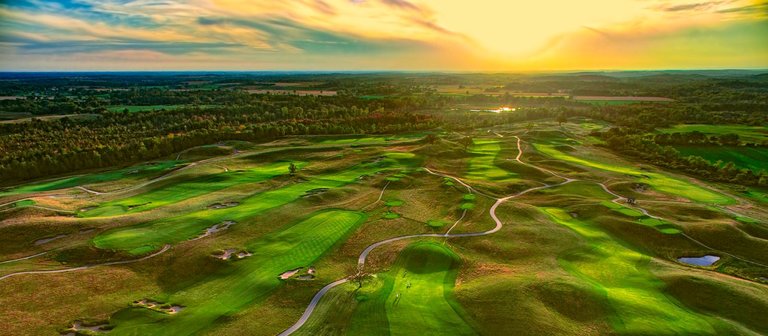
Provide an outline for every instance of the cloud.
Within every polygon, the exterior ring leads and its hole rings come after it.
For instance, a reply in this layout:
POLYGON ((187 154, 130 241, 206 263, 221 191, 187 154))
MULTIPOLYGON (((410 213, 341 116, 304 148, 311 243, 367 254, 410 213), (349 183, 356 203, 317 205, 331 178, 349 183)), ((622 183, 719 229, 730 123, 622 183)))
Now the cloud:
MULTIPOLYGON (((649 0, 586 0, 567 2, 552 0, 525 2, 497 0, 450 1, 440 0, 143 0, 17 0, 0 2, 0 42, 4 53, 0 67, 7 68, 39 62, 49 68, 56 62, 78 62, 85 55, 115 57, 115 67, 133 57, 138 63, 165 55, 189 66, 316 67, 402 69, 443 67, 447 69, 516 69, 523 66, 543 68, 565 64, 574 68, 593 66, 600 62, 609 66, 660 64, 666 59, 672 64, 697 63, 758 66, 768 61, 756 61, 763 49, 748 44, 768 35, 754 26, 740 30, 729 30, 730 40, 722 31, 725 27, 766 18, 768 3, 745 0, 692 0, 648 7, 649 0), (702 40, 709 44, 694 48, 702 40), (713 39, 709 32, 719 32, 713 39), (650 60, 654 55, 663 61, 650 60)), ((108 59, 98 64, 110 64, 108 59)))

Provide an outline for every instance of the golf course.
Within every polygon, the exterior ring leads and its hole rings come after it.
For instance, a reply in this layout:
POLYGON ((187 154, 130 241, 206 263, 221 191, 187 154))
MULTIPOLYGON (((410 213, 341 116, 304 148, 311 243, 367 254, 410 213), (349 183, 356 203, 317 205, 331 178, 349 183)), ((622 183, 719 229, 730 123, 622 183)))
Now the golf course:
MULTIPOLYGON (((287 137, 265 142, 223 142, 195 147, 155 161, 8 186, 0 194, 0 321, 8 334, 113 335, 243 335, 361 335, 453 334, 458 335, 569 334, 676 335, 760 335, 768 332, 765 315, 768 310, 768 213, 759 187, 739 189, 618 155, 595 140, 596 121, 576 118, 564 124, 544 118, 533 124, 511 123, 459 133, 438 131, 409 134, 287 137)), ((762 161, 743 161, 763 167, 762 161)))

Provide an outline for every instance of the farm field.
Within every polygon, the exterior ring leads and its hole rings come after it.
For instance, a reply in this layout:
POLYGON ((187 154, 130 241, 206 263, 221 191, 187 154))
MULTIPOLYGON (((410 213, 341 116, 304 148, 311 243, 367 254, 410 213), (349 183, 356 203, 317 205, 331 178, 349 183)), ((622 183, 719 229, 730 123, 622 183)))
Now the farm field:
POLYGON ((692 132, 697 131, 705 134, 709 136, 717 136, 731 133, 739 135, 741 141, 757 143, 761 143, 768 140, 768 127, 762 126, 730 125, 715 125, 693 124, 681 124, 673 127, 660 129, 660 132, 668 133, 681 132, 692 132))
MULTIPOLYGON (((156 161, 9 186, 0 193, 0 311, 8 335, 243 335, 386 335, 449 334, 453 335, 584 334, 670 335, 759 335, 768 332, 764 317, 768 309, 768 269, 765 196, 761 188, 736 189, 636 161, 596 145, 594 131, 611 128, 608 122, 574 118, 564 124, 549 119, 459 132, 445 131, 366 135, 284 136, 268 142, 218 141, 186 149, 156 161), (701 259, 712 263, 692 264, 701 259)), ((749 157, 738 164, 760 166, 760 157, 749 157)))
POLYGON ((768 170, 768 148, 760 147, 731 147, 709 146, 677 146, 676 149, 683 155, 692 155, 701 157, 713 163, 720 161, 724 164, 732 161, 736 167, 748 169, 755 171, 768 170))

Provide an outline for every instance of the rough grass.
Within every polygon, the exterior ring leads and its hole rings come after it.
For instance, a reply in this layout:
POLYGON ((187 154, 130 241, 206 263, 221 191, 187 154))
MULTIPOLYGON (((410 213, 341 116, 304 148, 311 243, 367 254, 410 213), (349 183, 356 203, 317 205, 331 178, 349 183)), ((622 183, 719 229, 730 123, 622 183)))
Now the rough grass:
POLYGON ((567 227, 577 233, 585 242, 584 246, 559 257, 560 265, 571 274, 590 284, 596 292, 603 293, 608 303, 613 309, 608 318, 612 326, 617 332, 625 334, 699 334, 717 334, 718 322, 704 315, 691 311, 676 300, 664 294, 664 283, 653 275, 648 269, 649 257, 630 248, 588 222, 574 219, 563 210, 556 208, 544 208, 543 211, 555 222, 567 227))
POLYGON ((611 164, 589 160, 573 156, 562 152, 554 148, 554 146, 545 144, 534 144, 535 148, 540 152, 556 159, 562 160, 580 165, 632 176, 640 182, 646 183, 658 190, 667 193, 690 199, 698 202, 724 204, 731 204, 736 201, 722 194, 709 190, 686 181, 670 177, 661 173, 649 172, 630 167, 611 164))

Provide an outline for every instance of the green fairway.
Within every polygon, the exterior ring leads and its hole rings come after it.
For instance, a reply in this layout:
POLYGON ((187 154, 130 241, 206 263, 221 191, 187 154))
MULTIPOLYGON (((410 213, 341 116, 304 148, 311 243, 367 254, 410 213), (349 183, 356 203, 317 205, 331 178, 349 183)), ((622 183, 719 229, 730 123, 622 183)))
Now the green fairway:
MULTIPOLYGON (((241 184, 259 182, 282 175, 288 175, 290 162, 284 161, 265 165, 243 171, 230 171, 196 177, 189 179, 183 179, 176 183, 166 184, 158 188, 133 196, 100 204, 99 206, 80 213, 79 217, 111 216, 144 211, 171 204, 241 184)), ((293 162, 299 168, 305 167, 306 162, 293 162)))
POLYGON ((659 129, 661 133, 690 132, 697 131, 705 134, 709 136, 717 136, 730 133, 739 135, 740 140, 748 142, 761 143, 764 141, 768 141, 768 127, 764 126, 729 125, 718 125, 696 124, 680 124, 670 128, 659 129))
POLYGON ((566 212, 557 208, 543 208, 542 210, 555 222, 571 229, 585 241, 585 246, 558 257, 560 266, 574 276, 591 285, 594 291, 606 298, 606 304, 612 307, 613 314, 607 316, 611 325, 619 334, 646 335, 675 334, 717 334, 718 321, 689 310, 679 302, 663 292, 664 284, 648 270, 649 257, 636 251, 588 222, 574 219, 566 212))
POLYGON ((723 204, 734 204, 734 200, 722 194, 709 190, 686 181, 670 177, 661 173, 642 171, 635 168, 588 160, 570 155, 557 150, 554 145, 540 144, 534 144, 536 150, 553 158, 585 166, 612 172, 634 176, 640 181, 648 184, 660 191, 671 194, 687 198, 699 202, 723 204))
POLYGON ((447 335, 471 335, 476 334, 465 319, 467 318, 453 296, 453 289, 460 260, 458 256, 443 245, 433 242, 422 242, 409 245, 398 257, 395 263, 388 272, 378 275, 377 285, 364 286, 358 294, 359 303, 352 319, 348 335, 376 334, 399 335, 422 335, 431 331, 447 335))
POLYGON ((160 162, 144 164, 111 171, 82 175, 42 182, 28 184, 4 190, 0 193, 0 197, 12 195, 61 189, 90 184, 113 181, 125 178, 137 178, 154 176, 176 167, 182 162, 178 161, 160 161, 160 162))
POLYGON ((482 180, 490 180, 500 182, 516 179, 518 175, 500 168, 494 163, 501 149, 501 145, 498 140, 478 139, 474 139, 469 152, 472 154, 466 176, 471 179, 482 180))
POLYGON ((728 162, 733 162, 737 168, 751 169, 754 172, 764 171, 768 171, 768 148, 762 147, 748 147, 740 146, 736 147, 726 146, 708 146, 704 147, 698 146, 678 146, 674 148, 679 151, 681 155, 686 156, 692 155, 701 157, 713 163, 720 161, 724 164, 728 162))
POLYGON ((170 316, 138 308, 128 308, 115 314, 110 322, 117 327, 109 334, 120 335, 186 335, 195 334, 214 325, 217 319, 234 313, 251 304, 260 302, 271 294, 283 282, 277 278, 284 271, 312 265, 324 254, 365 220, 366 216, 359 212, 340 210, 328 210, 315 213, 283 230, 255 240, 247 244, 246 249, 251 252, 252 256, 230 265, 229 269, 190 287, 158 298, 166 302, 183 305, 185 309, 175 316, 170 316))
POLYGON ((100 234, 93 239, 93 243, 97 248, 116 250, 124 250, 134 254, 141 254, 157 249, 168 243, 175 243, 199 236, 208 228, 228 220, 240 222, 259 214, 269 209, 287 204, 306 194, 309 190, 324 188, 337 188, 357 181, 360 176, 372 174, 397 164, 394 160, 389 159, 371 163, 361 164, 340 172, 326 174, 314 177, 308 181, 294 184, 281 188, 253 195, 240 200, 240 205, 229 208, 214 210, 206 209, 178 216, 165 218, 135 225, 117 228, 100 234))

